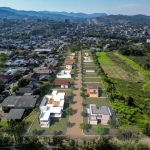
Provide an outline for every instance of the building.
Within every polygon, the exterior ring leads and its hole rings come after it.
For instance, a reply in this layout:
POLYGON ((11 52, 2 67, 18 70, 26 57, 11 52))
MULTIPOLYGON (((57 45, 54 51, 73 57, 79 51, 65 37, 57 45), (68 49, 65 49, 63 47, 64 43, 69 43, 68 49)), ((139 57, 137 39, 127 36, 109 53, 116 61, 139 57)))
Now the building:
POLYGON ((52 95, 46 95, 42 101, 40 105, 40 110, 41 112, 39 118, 39 122, 41 127, 46 127, 47 129, 50 125, 51 119, 56 119, 60 120, 62 116, 63 112, 62 111, 64 106, 65 98, 65 93, 59 93, 58 91, 54 91, 53 90, 52 95))
POLYGON ((86 57, 85 55, 84 60, 84 62, 93 62, 93 61, 90 57, 86 57))
POLYGON ((5 99, 4 100, 1 105, 2 106, 2 110, 7 112, 11 110, 12 109, 24 109, 28 111, 33 109, 34 108, 39 97, 38 95, 25 95, 21 96, 9 96, 5 99))
POLYGON ((21 121, 26 115, 26 113, 25 109, 11 109, 8 114, 7 117, 7 119, 12 119, 17 121, 21 121))
POLYGON ((74 61, 72 60, 65 60, 64 65, 65 66, 68 64, 73 65, 74 63, 74 61))
POLYGON ((90 104, 90 108, 88 110, 87 108, 88 118, 88 123, 90 124, 97 125, 99 120, 101 123, 101 124, 106 125, 107 125, 109 120, 112 118, 112 114, 109 107, 105 106, 104 106, 97 108, 95 104, 90 104))
POLYGON ((69 80, 57 80, 56 78, 54 85, 61 88, 69 88, 70 83, 69 80))
POLYGON ((90 55, 87 53, 85 53, 85 56, 88 57, 90 55))
POLYGON ((150 43, 150 39, 147 39, 146 43, 150 43))
POLYGON ((75 53, 71 53, 71 55, 69 57, 72 61, 75 57, 75 53))
POLYGON ((94 97, 92 98, 96 97, 100 97, 99 96, 98 86, 95 84, 88 84, 87 87, 87 95, 89 95, 89 97, 94 97))
POLYGON ((47 69, 35 68, 34 70, 37 74, 42 75, 49 75, 53 72, 51 70, 47 69))
POLYGON ((66 64, 66 69, 68 70, 72 70, 72 65, 70 64, 66 64))
POLYGON ((86 73, 90 73, 95 72, 95 68, 93 67, 85 67, 85 71, 86 73))
POLYGON ((42 52, 51 52, 53 50, 51 49, 36 49, 33 51, 39 53, 42 52))
POLYGON ((8 82, 12 81, 13 77, 13 75, 0 75, 0 80, 4 83, 10 83, 8 82))
POLYGON ((59 78, 71 78, 71 71, 69 70, 63 70, 56 75, 58 79, 59 78))

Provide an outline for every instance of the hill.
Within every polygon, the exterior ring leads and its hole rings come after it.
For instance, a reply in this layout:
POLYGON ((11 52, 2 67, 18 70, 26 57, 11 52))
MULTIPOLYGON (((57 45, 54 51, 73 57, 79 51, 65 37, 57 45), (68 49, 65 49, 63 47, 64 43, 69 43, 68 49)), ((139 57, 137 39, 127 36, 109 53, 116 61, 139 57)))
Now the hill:
MULTIPOLYGON (((21 18, 20 14, 21 15, 24 15, 28 18, 39 18, 59 20, 59 19, 61 20, 68 19, 85 18, 90 18, 102 16, 107 16, 107 14, 105 13, 97 13, 89 14, 81 13, 77 13, 69 12, 71 13, 65 12, 58 12, 42 11, 29 11, 21 10, 17 10, 7 7, 0 7, 0 10, 3 10, 3 15, 1 15, 1 19, 4 15, 4 17, 13 18, 15 15, 16 19, 17 17, 21 18), (7 11, 5 15, 4 12, 4 11, 7 11), (10 13, 7 12, 9 11, 10 13), (17 15, 18 13, 18 17, 17 15)), ((21 16, 23 17, 25 16, 21 16)))

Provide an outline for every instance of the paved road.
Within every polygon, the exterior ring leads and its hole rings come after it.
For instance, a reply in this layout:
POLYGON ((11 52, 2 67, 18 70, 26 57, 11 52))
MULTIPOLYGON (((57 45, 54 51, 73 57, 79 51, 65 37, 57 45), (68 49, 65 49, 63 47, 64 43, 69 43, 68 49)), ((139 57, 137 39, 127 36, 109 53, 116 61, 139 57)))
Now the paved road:
POLYGON ((71 116, 69 117, 69 121, 72 125, 72 127, 68 128, 68 131, 66 135, 70 137, 80 137, 80 138, 84 137, 84 133, 83 135, 81 128, 80 130, 80 125, 83 121, 83 119, 81 115, 82 110, 83 112, 82 105, 82 97, 80 95, 80 91, 81 93, 80 89, 82 85, 81 84, 81 78, 82 80, 81 73, 81 53, 79 53, 78 58, 79 61, 77 67, 78 65, 78 77, 77 75, 75 82, 74 80, 75 84, 75 90, 76 88, 78 89, 73 91, 74 95, 74 100, 73 98, 74 103, 72 104, 71 105, 71 106, 75 113, 71 116))

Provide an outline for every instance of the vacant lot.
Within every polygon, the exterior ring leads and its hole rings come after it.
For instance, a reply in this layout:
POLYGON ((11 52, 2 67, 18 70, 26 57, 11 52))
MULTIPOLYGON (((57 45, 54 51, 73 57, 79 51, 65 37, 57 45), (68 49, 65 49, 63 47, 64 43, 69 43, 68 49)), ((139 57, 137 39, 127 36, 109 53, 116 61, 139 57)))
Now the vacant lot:
POLYGON ((84 63, 84 66, 89 67, 87 66, 92 66, 92 67, 96 65, 93 63, 84 63))
POLYGON ((97 55, 98 56, 100 57, 98 59, 101 64, 101 66, 105 72, 108 76, 109 77, 121 79, 130 81, 134 82, 142 80, 144 80, 144 76, 137 70, 136 70, 128 64, 118 56, 118 54, 111 52, 106 52, 108 53, 102 52, 98 52, 97 55))
POLYGON ((83 78, 84 82, 100 82, 100 78, 84 78, 84 80, 83 78))
POLYGON ((109 100, 107 99, 109 98, 87 98, 85 102, 87 104, 86 107, 89 108, 89 104, 96 104, 97 107, 103 106, 107 106, 111 107, 110 104, 109 100))
POLYGON ((136 71, 140 71, 139 72, 146 76, 150 76, 150 71, 148 71, 144 69, 135 62, 132 60, 128 58, 127 57, 117 53, 114 54, 117 55, 121 60, 126 61, 124 62, 136 71))
POLYGON ((84 77, 95 77, 99 78, 99 76, 95 73, 85 73, 84 77))
POLYGON ((150 54, 146 54, 148 55, 138 56, 129 56, 130 60, 131 59, 140 65, 149 64, 150 64, 150 54))

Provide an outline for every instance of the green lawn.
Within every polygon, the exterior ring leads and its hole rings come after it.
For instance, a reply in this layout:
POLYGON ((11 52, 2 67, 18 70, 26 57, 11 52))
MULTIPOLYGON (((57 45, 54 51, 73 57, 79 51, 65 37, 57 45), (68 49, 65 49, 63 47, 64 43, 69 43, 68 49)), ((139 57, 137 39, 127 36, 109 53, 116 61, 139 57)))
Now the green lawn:
POLYGON ((100 77, 95 73, 85 73, 84 77, 100 77))
POLYGON ((90 66, 94 67, 92 66, 95 66, 95 64, 91 62, 92 63, 85 63, 85 61, 83 65, 87 67, 88 65, 88 67, 90 66))
POLYGON ((109 59, 109 56, 108 58, 105 52, 96 52, 96 54, 99 58, 98 59, 100 63, 100 64, 106 66, 104 65, 114 66, 113 62, 109 59))
POLYGON ((102 128, 106 129, 105 130, 105 135, 110 134, 116 134, 117 133, 117 129, 114 129, 112 128, 108 125, 102 125, 99 121, 97 125, 91 125, 89 124, 88 123, 88 119, 86 116, 86 120, 83 121, 88 124, 88 126, 88 132, 84 131, 85 134, 90 135, 98 135, 95 133, 95 129, 99 127, 102 128))
MULTIPOLYGON (((41 135, 52 135, 54 131, 57 131, 58 134, 64 134, 66 131, 66 127, 67 117, 65 112, 63 112, 63 115, 61 120, 51 120, 51 123, 49 128, 41 128, 39 124, 38 117, 36 118, 34 122, 32 127, 31 128, 29 133, 32 134, 32 132, 35 128, 36 129, 38 130, 38 134, 41 135)), ((65 104, 64 109, 64 110, 69 107, 69 104, 65 104)))
POLYGON ((108 99, 109 98, 87 98, 85 101, 86 105, 87 103, 86 107, 89 108, 89 104, 96 104, 97 107, 103 106, 107 106, 111 107, 110 103, 108 99))
POLYGON ((84 78, 84 80, 83 78, 84 82, 101 82, 100 78, 84 78))

